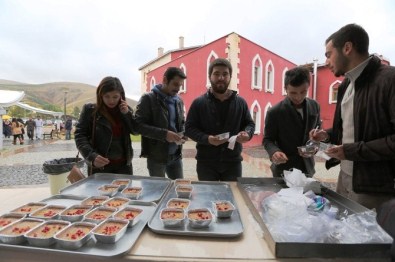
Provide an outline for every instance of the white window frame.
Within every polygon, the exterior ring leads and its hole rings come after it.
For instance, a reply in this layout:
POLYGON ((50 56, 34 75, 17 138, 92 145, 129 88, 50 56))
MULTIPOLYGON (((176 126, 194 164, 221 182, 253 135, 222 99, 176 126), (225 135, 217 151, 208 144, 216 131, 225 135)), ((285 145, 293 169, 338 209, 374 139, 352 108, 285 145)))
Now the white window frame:
POLYGON ((255 134, 259 135, 261 132, 262 120, 262 116, 261 118, 262 111, 260 106, 257 100, 256 101, 255 99, 250 108, 250 113, 252 117, 254 114, 254 110, 256 106, 258 110, 256 112, 255 126, 255 130, 254 134, 255 134))
POLYGON ((328 99, 329 104, 335 104, 337 103, 337 99, 336 101, 334 100, 332 100, 332 96, 333 90, 336 85, 340 85, 341 83, 341 81, 340 80, 336 80, 330 85, 329 90, 329 95, 328 99))
MULTIPOLYGON (((184 79, 182 86, 181 85, 179 93, 186 93, 187 91, 187 79, 184 79)), ((186 72, 187 74, 186 65, 185 67, 184 63, 181 63, 181 64, 179 68, 183 71, 185 75, 187 75, 186 72)))
POLYGON ((207 59, 206 66, 206 87, 208 90, 211 86, 211 85, 208 73, 209 72, 209 68, 211 60, 211 58, 217 59, 218 57, 218 55, 213 51, 211 51, 207 59))
POLYGON ((258 53, 253 59, 252 62, 251 76, 252 74, 251 81, 251 89, 263 90, 262 89, 262 80, 263 72, 262 74, 263 63, 258 53), (257 80, 256 78, 257 85, 255 85, 255 67, 257 60, 259 64, 257 75, 257 80))
POLYGON ((273 64, 271 60, 269 60, 266 65, 265 68, 265 92, 272 93, 273 95, 274 91, 274 81, 275 69, 273 64), (269 67, 270 65, 272 69, 270 76, 271 77, 268 77, 269 73, 268 69, 269 67))

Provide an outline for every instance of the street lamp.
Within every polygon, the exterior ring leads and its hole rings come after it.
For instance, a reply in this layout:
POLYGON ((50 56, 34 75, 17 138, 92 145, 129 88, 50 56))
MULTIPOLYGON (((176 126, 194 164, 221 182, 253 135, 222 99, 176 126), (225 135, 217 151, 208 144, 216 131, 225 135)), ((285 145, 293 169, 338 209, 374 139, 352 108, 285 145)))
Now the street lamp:
POLYGON ((66 109, 67 99, 67 95, 68 91, 64 91, 64 120, 66 120, 66 112, 67 114, 66 109))

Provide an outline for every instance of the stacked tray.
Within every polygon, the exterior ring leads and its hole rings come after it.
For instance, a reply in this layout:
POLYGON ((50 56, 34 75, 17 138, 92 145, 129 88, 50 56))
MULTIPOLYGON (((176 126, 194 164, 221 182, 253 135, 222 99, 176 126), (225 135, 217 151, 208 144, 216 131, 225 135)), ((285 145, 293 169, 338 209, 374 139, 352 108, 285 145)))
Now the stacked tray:
MULTIPOLYGON (((282 178, 239 178, 237 183, 243 197, 247 205, 254 217, 265 233, 264 236, 271 250, 276 257, 317 257, 334 258, 349 257, 380 258, 389 256, 388 253, 392 243, 352 243, 348 244, 342 243, 323 243, 301 242, 294 242, 280 241, 273 236, 262 218, 262 199, 269 196, 273 192, 277 192, 283 188, 287 187, 282 178)), ((368 211, 368 209, 357 203, 344 197, 325 187, 322 187, 322 196, 329 200, 331 204, 337 207, 340 213, 346 213, 350 215, 356 213, 368 211)))
MULTIPOLYGON (((141 187, 143 190, 141 194, 138 199, 139 201, 150 202, 154 202, 158 203, 171 184, 171 180, 166 178, 148 177, 139 176, 121 175, 109 173, 98 173, 77 182, 65 188, 60 191, 61 194, 84 196, 86 197, 91 196, 95 196, 99 195, 98 188, 106 184, 111 184, 114 180, 123 179, 130 179, 131 181, 130 186, 137 187, 141 187)), ((113 196, 123 196, 120 189, 113 196)))
POLYGON ((191 184, 193 188, 191 196, 185 199, 188 204, 185 214, 187 214, 187 210, 197 209, 208 209, 212 215, 212 220, 209 226, 201 227, 198 228, 191 226, 186 217, 181 222, 175 226, 165 226, 161 218, 161 211, 167 208, 167 203, 171 200, 178 199, 176 191, 176 184, 174 183, 163 198, 154 214, 148 224, 149 228, 154 232, 161 234, 196 236, 223 237, 237 237, 243 233, 243 225, 229 184, 222 182, 193 182, 191 184), (230 217, 222 218, 217 218, 213 209, 213 201, 228 201, 234 205, 235 209, 230 217))

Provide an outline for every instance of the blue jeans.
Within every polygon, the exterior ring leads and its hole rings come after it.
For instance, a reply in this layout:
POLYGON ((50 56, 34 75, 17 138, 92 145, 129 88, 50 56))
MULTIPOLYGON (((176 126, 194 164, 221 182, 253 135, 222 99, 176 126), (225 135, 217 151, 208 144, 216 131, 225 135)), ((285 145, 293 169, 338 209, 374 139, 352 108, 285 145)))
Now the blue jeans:
POLYGON ((183 178, 183 165, 181 156, 179 156, 173 159, 169 158, 169 159, 166 164, 162 163, 159 163, 149 158, 147 158, 147 166, 149 173, 150 176, 157 177, 165 177, 165 174, 167 174, 168 178, 173 179, 183 178))
POLYGON ((71 130, 66 130, 65 138, 66 140, 70 140, 71 138, 71 130))

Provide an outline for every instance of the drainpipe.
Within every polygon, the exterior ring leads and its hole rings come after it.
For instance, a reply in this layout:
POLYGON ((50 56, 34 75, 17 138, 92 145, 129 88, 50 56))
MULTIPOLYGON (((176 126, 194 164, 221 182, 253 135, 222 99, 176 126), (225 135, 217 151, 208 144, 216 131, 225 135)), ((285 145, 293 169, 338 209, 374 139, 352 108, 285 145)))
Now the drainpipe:
POLYGON ((318 59, 316 58, 313 59, 314 65, 313 72, 314 76, 313 83, 313 99, 316 100, 317 84, 317 73, 318 59))

